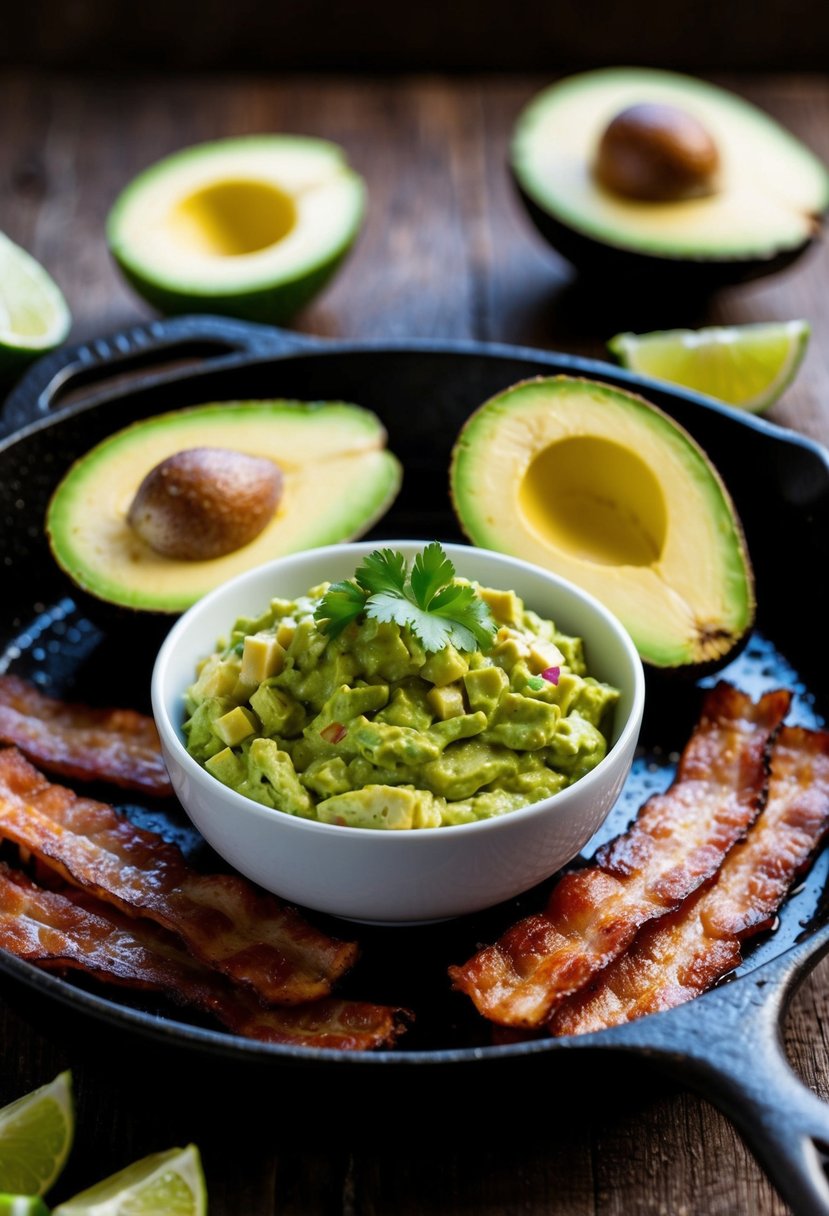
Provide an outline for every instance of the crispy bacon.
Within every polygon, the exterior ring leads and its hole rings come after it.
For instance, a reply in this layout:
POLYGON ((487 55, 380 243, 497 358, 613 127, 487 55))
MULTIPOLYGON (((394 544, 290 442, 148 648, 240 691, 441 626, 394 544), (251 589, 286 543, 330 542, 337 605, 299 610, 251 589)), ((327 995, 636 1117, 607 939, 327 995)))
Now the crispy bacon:
POLYGON ((406 1011, 358 1001, 327 999, 287 1009, 265 1009, 250 991, 235 986, 188 955, 171 935, 147 921, 131 920, 80 892, 62 893, 41 889, 20 873, 0 865, 0 947, 47 970, 79 970, 102 981, 136 989, 159 991, 176 1001, 210 1013, 235 1033, 265 1042, 360 1051, 392 1044, 405 1028, 406 1011))
POLYGON ((178 935, 201 961, 252 987, 264 1002, 297 1005, 329 994, 332 985, 356 960, 357 944, 335 940, 313 927, 294 909, 234 874, 204 875, 189 867, 179 849, 154 833, 138 828, 109 805, 79 797, 67 788, 49 782, 13 748, 0 751, 0 835, 27 850, 71 884, 88 891, 131 916, 145 916, 178 935))
POLYGON ((809 858, 829 828, 829 734, 787 726, 780 732, 772 753, 772 768, 767 805, 744 841, 730 852, 713 885, 695 895, 675 912, 643 930, 626 955, 613 962, 588 989, 567 999, 554 1013, 549 1029, 554 1036, 581 1034, 681 1004, 705 991, 741 961, 741 941, 769 926, 795 877, 807 866, 809 858))
POLYGON ((673 786, 645 802, 631 828, 599 850, 591 866, 564 875, 554 887, 544 912, 524 919, 464 964, 449 969, 455 987, 467 993, 484 1016, 503 1025, 532 1027, 541 1025, 564 998, 583 987, 598 972, 625 951, 642 925, 669 912, 715 874, 727 852, 748 828, 760 810, 766 779, 766 756, 769 740, 787 712, 791 694, 784 691, 769 692, 756 706, 747 695, 722 682, 706 695, 702 716, 683 753, 673 786))
POLYGON ((31 760, 51 772, 86 781, 103 781, 156 796, 171 796, 172 790, 162 757, 157 730, 151 718, 132 710, 91 708, 84 705, 67 703, 48 697, 22 679, 9 674, 0 676, 0 743, 14 744, 31 760))

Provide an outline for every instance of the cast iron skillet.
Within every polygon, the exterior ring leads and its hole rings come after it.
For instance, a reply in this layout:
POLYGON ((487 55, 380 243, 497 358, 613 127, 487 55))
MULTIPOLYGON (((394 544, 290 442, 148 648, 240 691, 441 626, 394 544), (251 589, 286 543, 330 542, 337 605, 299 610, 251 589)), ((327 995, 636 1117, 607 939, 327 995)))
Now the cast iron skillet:
MULTIPOLYGON (((825 559, 829 506, 829 456, 816 444, 759 420, 597 362, 527 349, 464 342, 383 344, 321 342, 263 327, 204 317, 157 322, 49 356, 32 369, 8 399, 2 420, 9 437, 0 444, 0 666, 35 679, 49 690, 98 703, 146 705, 151 659, 160 634, 149 625, 92 620, 50 558, 41 527, 49 495, 71 462, 107 434, 143 416, 207 401, 266 396, 351 400, 376 410, 388 428, 390 447, 405 460, 404 488, 397 503, 373 536, 457 537, 446 488, 449 451, 463 419, 490 395, 529 375, 567 373, 597 378, 644 393, 689 429, 717 463, 742 515, 758 577, 759 633, 725 674, 754 693, 783 682, 796 690, 795 719, 810 725, 824 720, 829 696, 824 606, 812 588, 825 559)), ((408 1048, 362 1056, 256 1044, 219 1032, 158 1002, 123 995, 113 1000, 0 953, 0 968, 36 995, 159 1043, 208 1051, 215 1059, 291 1065, 362 1082, 390 1070, 395 1078, 451 1067, 454 1077, 539 1066, 563 1052, 608 1050, 637 1054, 674 1071, 732 1117, 786 1199, 799 1214, 829 1213, 829 1188, 821 1159, 829 1150, 829 1109, 793 1074, 781 1048, 780 1023, 794 990, 829 947, 829 924, 822 897, 829 861, 824 854, 781 913, 778 929, 752 950, 732 981, 680 1008, 580 1038, 494 1045, 464 999, 446 992, 445 969, 540 902, 539 890, 479 916, 424 929, 358 931, 366 954, 354 983, 364 997, 424 1004, 408 1048)), ((670 781, 670 753, 681 747, 697 714, 700 692, 691 685, 650 677, 642 754, 601 839, 620 831, 646 795, 670 781)), ((142 822, 159 827, 196 855, 205 848, 176 811, 148 804, 126 808, 142 822)))

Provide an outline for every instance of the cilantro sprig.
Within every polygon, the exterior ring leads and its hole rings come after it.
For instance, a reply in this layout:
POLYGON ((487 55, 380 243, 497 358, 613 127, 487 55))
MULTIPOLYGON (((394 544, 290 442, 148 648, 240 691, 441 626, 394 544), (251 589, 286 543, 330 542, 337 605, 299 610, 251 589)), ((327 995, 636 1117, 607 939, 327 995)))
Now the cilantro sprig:
POLYGON ((455 582, 455 568, 438 542, 432 542, 415 556, 410 573, 405 557, 397 551, 386 548, 371 552, 356 570, 354 578, 332 584, 318 606, 314 617, 324 633, 333 638, 361 616, 409 627, 418 637, 427 651, 438 651, 451 644, 461 651, 487 650, 492 644, 497 626, 485 602, 471 585, 455 582))

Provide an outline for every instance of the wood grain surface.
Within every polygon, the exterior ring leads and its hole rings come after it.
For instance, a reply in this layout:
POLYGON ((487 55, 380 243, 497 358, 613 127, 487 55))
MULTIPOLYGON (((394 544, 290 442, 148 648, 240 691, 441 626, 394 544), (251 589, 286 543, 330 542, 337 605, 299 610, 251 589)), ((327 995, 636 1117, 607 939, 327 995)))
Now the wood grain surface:
MULTIPOLYGON (((601 356, 605 339, 618 330, 807 317, 813 325, 812 345, 799 378, 771 414, 775 420, 829 443, 829 256, 823 245, 781 276, 724 292, 709 302, 640 295, 631 281, 584 285, 535 235, 514 197, 505 170, 508 135, 519 108, 544 81, 528 77, 372 78, 149 77, 134 79, 52 77, 19 71, 0 77, 0 228, 42 260, 65 290, 75 317, 73 340, 102 334, 151 315, 120 280, 106 253, 102 225, 117 191, 135 172, 167 152, 202 139, 254 131, 283 130, 328 136, 342 143, 369 184, 370 211, 365 233, 336 283, 296 323, 314 334, 365 338, 476 337, 601 356)), ((640 1064, 592 1063, 500 1081, 481 1094, 470 1077, 422 1079, 423 1106, 308 1077, 245 1073, 107 1040, 99 1031, 9 990, 0 1009, 0 1104, 72 1066, 80 1108, 77 1144, 56 1199, 145 1153, 194 1139, 205 1160, 213 1216, 416 1216, 506 1215, 619 1216, 640 1213, 777 1216, 787 1211, 728 1122, 708 1105, 640 1064)), ((724 80, 778 117, 829 161, 829 83, 817 77, 750 77, 724 80)), ((825 965, 801 988, 785 1029, 791 1060, 814 1091, 829 1095, 826 1032, 829 1015, 829 973, 825 965)))

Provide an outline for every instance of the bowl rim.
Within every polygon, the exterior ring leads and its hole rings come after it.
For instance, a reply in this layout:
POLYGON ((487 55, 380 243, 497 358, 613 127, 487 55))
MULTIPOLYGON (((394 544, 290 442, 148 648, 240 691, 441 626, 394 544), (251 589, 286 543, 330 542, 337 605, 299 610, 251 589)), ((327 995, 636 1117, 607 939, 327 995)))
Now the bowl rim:
POLYGON ((641 659, 628 632, 616 616, 596 598, 576 584, 534 563, 489 549, 456 542, 440 542, 451 560, 467 552, 484 555, 506 566, 541 577, 555 588, 564 590, 590 607, 620 644, 633 673, 631 707, 620 733, 598 765, 575 783, 546 798, 496 816, 467 823, 394 831, 332 824, 291 815, 257 802, 222 784, 189 754, 167 710, 169 669, 172 656, 194 620, 224 597, 233 594, 240 584, 263 577, 266 572, 290 562, 352 553, 359 557, 380 548, 421 549, 430 542, 421 539, 399 538, 375 541, 359 540, 285 554, 241 573, 200 598, 178 618, 159 649, 152 671, 151 692, 153 715, 161 739, 186 774, 203 788, 213 788, 235 808, 269 822, 283 823, 285 830, 326 834, 346 832, 347 839, 419 841, 418 847, 426 847, 426 842, 474 832, 509 830, 509 824, 533 818, 561 807, 563 812, 575 797, 585 795, 602 782, 610 762, 624 754, 640 730, 645 700, 645 677, 641 659))

